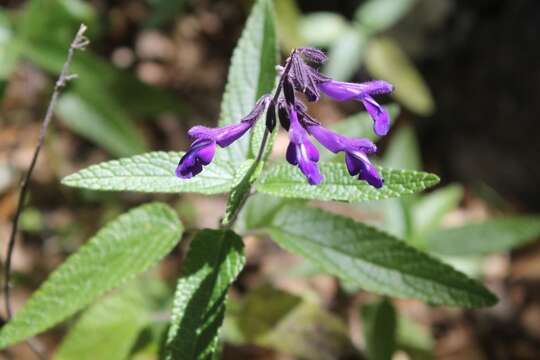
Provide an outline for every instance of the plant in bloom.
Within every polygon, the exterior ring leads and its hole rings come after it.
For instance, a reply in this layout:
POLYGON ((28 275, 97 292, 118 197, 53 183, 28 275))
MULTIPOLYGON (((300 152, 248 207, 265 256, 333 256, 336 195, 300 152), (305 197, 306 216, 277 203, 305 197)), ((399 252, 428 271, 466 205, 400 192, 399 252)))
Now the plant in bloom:
MULTIPOLYGON (((387 135, 389 128, 389 114, 373 97, 389 93, 393 90, 392 84, 379 80, 362 83, 350 83, 333 80, 316 70, 327 58, 321 50, 310 48, 300 48, 292 51, 284 66, 278 66, 277 70, 280 76, 279 84, 273 96, 266 94, 259 99, 250 113, 241 119, 239 123, 219 128, 210 128, 202 126, 196 126, 190 129, 188 135, 194 140, 189 149, 181 159, 176 170, 176 175, 183 179, 188 179, 200 173, 213 159, 217 145, 223 148, 231 144, 249 131, 266 110, 266 136, 276 127, 276 113, 281 125, 289 134, 290 141, 286 154, 286 159, 290 164, 298 167, 311 185, 318 185, 325 179, 318 168, 319 152, 310 139, 313 138, 332 153, 344 152, 345 161, 349 174, 367 182, 376 189, 382 187, 384 181, 373 164, 369 160, 368 155, 375 153, 377 148, 370 140, 350 138, 327 129, 308 114, 306 105, 295 95, 302 92, 311 103, 320 100, 321 93, 338 101, 356 100, 361 102, 374 121, 374 133, 380 136, 387 135)), ((262 142, 260 152, 262 153, 265 142, 262 142)))

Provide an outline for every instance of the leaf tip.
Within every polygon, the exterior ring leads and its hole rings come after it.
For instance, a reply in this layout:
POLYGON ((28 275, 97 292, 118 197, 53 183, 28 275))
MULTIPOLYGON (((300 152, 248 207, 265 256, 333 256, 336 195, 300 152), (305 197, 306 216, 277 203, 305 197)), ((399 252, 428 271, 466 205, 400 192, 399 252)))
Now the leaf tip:
POLYGON ((65 176, 61 179, 60 183, 65 186, 71 187, 75 187, 75 182, 74 182, 76 174, 76 173, 65 176))

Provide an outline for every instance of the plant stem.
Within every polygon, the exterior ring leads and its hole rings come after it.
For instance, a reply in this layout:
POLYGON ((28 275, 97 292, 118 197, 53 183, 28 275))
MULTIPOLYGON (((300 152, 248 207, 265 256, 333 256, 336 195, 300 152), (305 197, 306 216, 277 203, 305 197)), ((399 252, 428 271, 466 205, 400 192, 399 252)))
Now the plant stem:
MULTIPOLYGON (((244 193, 242 198, 232 214, 229 217, 228 221, 224 224, 222 223, 220 227, 223 229, 229 229, 233 227, 237 219, 239 214, 250 195, 252 194, 250 184, 250 189, 244 193)), ((260 162, 263 158, 265 150, 270 134, 270 132, 266 126, 265 128, 260 147, 254 162, 250 169, 247 173, 246 176, 250 177, 257 167, 260 162)), ((292 62, 291 57, 297 51, 294 48, 289 56, 288 61, 282 74, 281 74, 279 82, 272 99, 272 103, 276 104, 281 93, 283 86, 284 79, 287 77, 291 67, 292 62)))
POLYGON ((84 36, 87 27, 82 23, 77 33, 68 50, 67 57, 60 74, 57 80, 44 118, 41 126, 37 144, 35 149, 28 169, 21 182, 21 186, 16 211, 12 223, 12 227, 9 239, 4 270, 4 281, 3 285, 5 306, 6 315, 8 320, 12 318, 12 310, 10 300, 10 288, 11 266, 12 258, 15 245, 19 219, 23 209, 27 194, 29 181, 38 159, 45 138, 46 132, 52 117, 57 101, 62 89, 64 88, 68 81, 72 80, 76 76, 68 74, 75 50, 83 50, 89 43, 88 39, 84 36))

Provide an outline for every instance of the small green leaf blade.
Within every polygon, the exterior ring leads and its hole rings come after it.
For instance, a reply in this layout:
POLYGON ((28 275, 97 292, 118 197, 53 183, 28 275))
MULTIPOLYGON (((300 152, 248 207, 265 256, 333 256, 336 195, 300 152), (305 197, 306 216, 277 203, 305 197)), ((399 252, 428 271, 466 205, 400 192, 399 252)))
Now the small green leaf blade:
POLYGON ((390 198, 418 192, 438 183, 439 179, 436 175, 423 172, 403 170, 379 169, 385 181, 384 186, 380 189, 376 189, 365 182, 349 175, 345 165, 341 163, 320 163, 320 169, 325 178, 321 184, 314 186, 309 184, 297 168, 287 164, 276 165, 261 175, 256 187, 259 192, 281 197, 302 199, 325 200, 331 200, 357 202, 390 198))
POLYGON ((295 307, 301 304, 302 300, 300 297, 275 288, 267 284, 265 284, 250 291, 243 300, 239 312, 237 321, 239 329, 243 334, 243 336, 248 343, 257 343, 274 330, 278 323, 293 311, 295 307))
POLYGON ((181 179, 175 176, 175 170, 178 163, 183 154, 182 152, 151 152, 135 156, 96 164, 64 178, 62 182, 65 186, 107 191, 128 191, 162 193, 170 193, 193 192, 205 194, 214 194, 227 192, 235 185, 235 181, 241 174, 237 173, 238 169, 246 171, 245 167, 239 167, 225 160, 216 159, 197 176, 191 179, 181 179))
POLYGON ((351 26, 339 37, 331 44, 328 53, 328 59, 324 66, 323 70, 325 74, 336 80, 345 81, 349 80, 360 67, 368 41, 369 40, 367 34, 357 27, 351 26))
POLYGON ((385 80, 395 85, 395 91, 391 94, 399 102, 412 111, 424 116, 432 114, 435 109, 435 103, 430 90, 412 61, 408 57, 392 39, 383 37, 379 37, 371 40, 367 48, 365 58, 366 67, 373 77, 385 80))
POLYGON ((421 324, 410 318, 402 314, 398 314, 397 337, 397 347, 401 350, 405 351, 412 359, 425 360, 429 360, 433 359, 433 352, 434 342, 435 342, 428 326, 424 324, 421 324))
POLYGON ((476 224, 468 224, 461 227, 448 228, 436 231, 430 234, 427 239, 427 249, 438 254, 456 256, 467 256, 482 255, 499 251, 506 251, 526 244, 540 237, 540 216, 513 216, 509 217, 489 220, 485 222, 476 224))
POLYGON ((111 360, 126 359, 140 332, 150 321, 149 315, 142 294, 134 288, 129 288, 110 296, 98 302, 87 310, 68 333, 64 339, 55 355, 54 360, 69 360, 73 359, 84 360, 111 360))
POLYGON ((457 184, 452 184, 434 191, 421 197, 417 202, 412 205, 412 219, 414 236, 418 236, 423 237, 430 232, 439 226, 445 215, 456 208, 461 200, 464 192, 463 187, 457 184))
POLYGON ((63 123, 73 131, 78 134, 98 144, 115 156, 127 156, 141 153, 146 151, 146 146, 142 137, 137 131, 131 119, 123 109, 118 107, 116 103, 108 98, 96 94, 94 97, 98 101, 90 103, 74 92, 70 92, 61 96, 57 104, 55 111, 63 123))
POLYGON ((264 285, 249 292, 238 310, 235 318, 239 332, 243 335, 247 343, 273 349, 278 352, 292 355, 296 358, 318 360, 332 359, 359 358, 350 340, 347 327, 344 321, 317 304, 304 300, 300 297, 272 287, 268 285, 264 285))
POLYGON ((238 235, 229 230, 214 230, 207 229, 199 231, 192 242, 184 265, 182 277, 178 281, 173 308, 172 319, 167 341, 165 358, 170 360, 175 359, 196 360, 205 359, 212 359, 217 347, 218 337, 218 331, 223 321, 227 291, 231 284, 239 274, 245 263, 242 240, 238 235))
POLYGON ((392 135, 391 141, 384 155, 383 162, 384 166, 399 169, 420 170, 422 167, 422 162, 417 137, 412 126, 402 126, 398 129, 392 135))
POLYGON ((0 331, 0 348, 4 348, 33 336, 57 324, 84 307, 107 291, 121 284, 136 274, 144 271, 164 257, 181 240, 182 226, 173 210, 163 203, 151 203, 134 209, 120 216, 103 228, 74 254, 69 257, 59 268, 55 270, 24 306, 0 331))
POLYGON ((286 205, 277 212, 271 224, 266 229, 274 241, 287 250, 302 256, 320 267, 325 271, 366 290, 401 298, 416 298, 432 304, 469 307, 477 307, 493 305, 496 301, 496 297, 480 284, 436 259, 411 247, 394 237, 371 227, 341 216, 336 215, 320 210, 298 205, 286 205))
POLYGON ((299 32, 298 24, 301 18, 301 13, 295 0, 275 0, 274 3, 276 13, 280 15, 276 17, 278 35, 278 39, 281 45, 281 48, 284 53, 288 53, 294 48, 303 46, 305 42, 299 32))
MULTIPOLYGON (((254 5, 238 44, 233 53, 226 86, 222 101, 219 125, 224 126, 238 122, 251 111, 257 99, 274 88, 276 76, 275 69, 278 59, 277 41, 271 0, 258 0, 254 5)), ((231 161, 241 161, 254 157, 251 142, 258 144, 264 130, 264 121, 260 121, 253 130, 252 140, 246 135, 220 152, 218 156, 231 161)))
POLYGON ((355 17, 362 27, 366 28, 371 32, 380 32, 390 28, 406 15, 416 2, 416 0, 370 0, 363 3, 356 11, 355 17))
POLYGON ((362 306, 361 311, 362 323, 364 331, 364 336, 366 347, 366 352, 370 360, 391 360, 396 347, 397 325, 397 318, 396 311, 393 305, 387 298, 383 298, 382 300, 362 306))
POLYGON ((346 18, 339 14, 332 12, 323 12, 313 12, 302 16, 299 26, 299 31, 301 36, 308 45, 319 47, 328 47, 347 31, 350 28, 346 18))

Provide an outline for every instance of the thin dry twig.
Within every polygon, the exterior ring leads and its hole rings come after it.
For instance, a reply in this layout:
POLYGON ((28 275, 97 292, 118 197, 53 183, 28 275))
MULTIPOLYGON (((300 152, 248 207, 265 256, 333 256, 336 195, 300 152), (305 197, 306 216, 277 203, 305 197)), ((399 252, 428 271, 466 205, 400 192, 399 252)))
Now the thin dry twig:
MULTIPOLYGON (((76 75, 69 74, 69 70, 74 54, 76 50, 84 50, 90 41, 84 35, 87 27, 82 23, 68 50, 67 57, 60 74, 57 80, 44 118, 41 126, 37 144, 32 157, 28 170, 21 181, 21 185, 16 212, 12 222, 12 227, 8 243, 6 258, 4 265, 4 281, 3 285, 5 306, 6 315, 8 320, 12 318, 12 311, 10 297, 11 264, 17 233, 19 219, 23 209, 28 188, 28 184, 37 161, 42 146, 44 141, 47 129, 52 118, 53 112, 61 92, 68 82, 76 77, 76 75)), ((30 344, 37 355, 41 357, 41 354, 30 344)))

